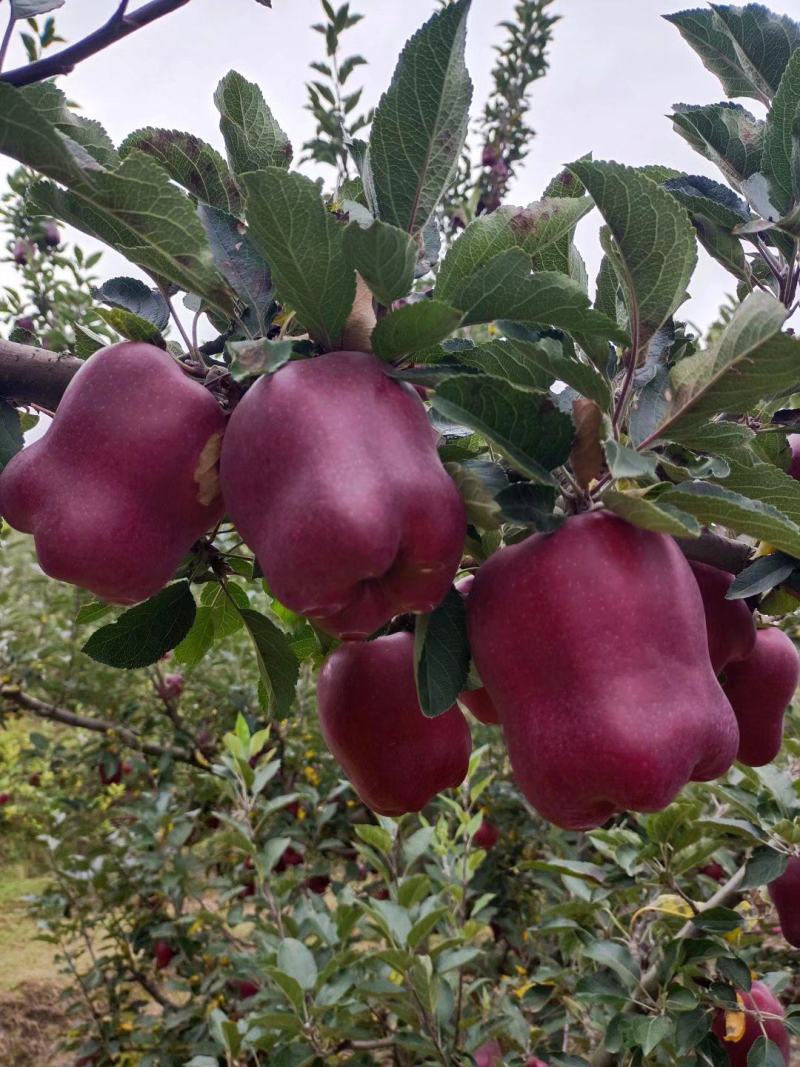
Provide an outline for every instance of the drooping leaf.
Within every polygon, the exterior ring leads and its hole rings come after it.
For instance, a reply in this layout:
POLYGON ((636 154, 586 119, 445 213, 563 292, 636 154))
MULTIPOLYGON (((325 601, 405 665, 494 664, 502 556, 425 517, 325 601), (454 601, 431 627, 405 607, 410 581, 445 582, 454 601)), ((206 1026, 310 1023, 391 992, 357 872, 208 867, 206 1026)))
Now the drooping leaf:
POLYGON ((726 594, 726 599, 742 599, 762 594, 782 583, 798 567, 798 561, 780 552, 775 552, 768 555, 759 557, 742 570, 735 578, 726 594))
POLYGON ((696 264, 697 254, 693 231, 685 212, 667 192, 649 178, 633 169, 619 164, 594 161, 578 161, 570 168, 584 184, 603 215, 613 241, 605 250, 617 274, 627 304, 629 321, 637 334, 636 341, 641 349, 685 299, 687 287, 696 264))
POLYGON ((747 203, 739 197, 727 186, 701 175, 682 175, 664 182, 663 187, 683 205, 693 217, 701 216, 729 230, 750 220, 752 216, 747 203))
POLYGON ((59 131, 26 96, 24 92, 0 81, 0 152, 52 179, 66 185, 89 186, 101 166, 86 153, 84 158, 76 158, 76 154, 59 131))
POLYGON ((465 139, 472 88, 464 59, 467 17, 472 0, 455 0, 430 18, 405 44, 388 90, 381 99, 374 115, 369 144, 369 157, 379 218, 412 234, 421 232, 453 176, 465 139))
POLYGON ((205 230, 216 267, 242 301, 252 313, 261 334, 266 334, 269 322, 269 314, 273 301, 272 282, 268 266, 262 254, 256 249, 236 217, 207 204, 199 204, 198 215, 205 230))
POLYGON ((120 146, 120 153, 124 158, 133 150, 139 150, 152 157, 163 166, 172 179, 185 188, 201 202, 235 215, 241 213, 242 197, 224 158, 211 146, 195 135, 173 130, 149 127, 132 132, 120 146))
POLYGON ((674 128, 694 149, 717 166, 734 186, 741 188, 743 182, 759 172, 761 164, 764 130, 764 123, 740 105, 728 102, 706 105, 675 104, 672 117, 674 128))
POLYGON ((173 649, 188 633, 195 619, 196 607, 187 581, 179 581, 168 586, 153 597, 121 614, 116 621, 95 631, 84 645, 82 651, 98 662, 117 668, 130 669, 144 667, 156 662, 167 652, 173 649))
POLYGON ((374 353, 381 359, 389 360, 427 348, 447 338, 461 323, 461 312, 439 301, 424 299, 400 308, 380 319, 372 334, 372 345, 374 353))
POLYGON ((345 256, 349 263, 364 279, 371 291, 381 304, 388 307, 395 301, 408 295, 413 285, 417 256, 417 245, 406 231, 374 219, 369 226, 363 226, 356 222, 351 222, 344 231, 343 246, 345 256))
POLYGON ((800 201, 800 191, 796 187, 795 161, 797 150, 797 125, 800 114, 800 42, 797 49, 792 55, 786 67, 768 117, 764 139, 762 169, 769 182, 771 201, 782 214, 787 214, 794 203, 800 201))
POLYGON ((268 707, 280 719, 287 715, 293 701, 299 672, 299 664, 286 635, 264 615, 252 609, 241 609, 240 614, 255 647, 261 682, 266 691, 268 707))
POLYGON ((355 298, 355 273, 346 260, 342 241, 343 229, 326 210, 316 183, 301 175, 275 166, 243 175, 242 181, 246 190, 246 213, 251 241, 269 263, 276 292, 281 302, 289 305, 314 338, 327 348, 335 347, 355 298))
POLYGON ((771 505, 800 525, 800 482, 771 463, 730 461, 728 474, 720 483, 726 487, 745 496, 771 505))
POLYGON ((415 629, 414 659, 417 690, 421 709, 426 716, 435 717, 447 711, 456 701, 459 694, 466 686, 470 657, 466 626, 465 599, 452 587, 442 602, 431 614, 418 616, 415 629))
POLYGON ((499 379, 482 375, 462 375, 447 379, 438 386, 432 400, 433 406, 452 421, 472 428, 501 450, 519 470, 535 481, 545 484, 556 484, 550 471, 565 462, 568 457, 574 433, 571 418, 557 410, 548 398, 519 390, 499 379))
POLYGON ((132 313, 149 322, 159 333, 165 329, 169 321, 169 308, 163 295, 159 290, 151 288, 139 279, 127 277, 117 277, 107 281, 101 286, 93 290, 92 294, 95 299, 109 305, 132 313))
POLYGON ((214 94, 214 101, 220 113, 220 127, 226 146, 229 164, 236 177, 248 171, 256 171, 275 166, 288 168, 292 159, 292 149, 291 144, 267 105, 259 86, 248 81, 235 71, 230 71, 220 82, 214 94))
POLYGON ((136 314, 118 307, 108 308, 95 308, 95 314, 108 324, 115 331, 127 340, 152 344, 165 348, 166 344, 160 331, 148 320, 136 314))
POLYGON ((699 8, 663 15, 665 19, 675 25, 683 37, 700 57, 705 67, 719 78, 728 97, 751 97, 762 102, 767 102, 760 86, 761 80, 755 77, 739 58, 732 38, 725 26, 710 8, 699 8))

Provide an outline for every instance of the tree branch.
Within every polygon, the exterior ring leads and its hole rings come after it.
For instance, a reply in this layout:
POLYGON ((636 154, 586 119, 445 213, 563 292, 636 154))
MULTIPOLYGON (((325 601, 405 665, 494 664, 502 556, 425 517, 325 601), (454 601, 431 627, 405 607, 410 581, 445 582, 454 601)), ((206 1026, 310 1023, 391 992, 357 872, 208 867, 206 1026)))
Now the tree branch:
POLYGON ((43 81, 54 76, 70 73, 77 64, 137 30, 187 4, 190 0, 151 0, 136 11, 127 14, 127 1, 118 5, 117 9, 104 25, 83 39, 53 55, 0 75, 0 80, 19 87, 43 81))
POLYGON ((35 403, 50 410, 56 408, 69 382, 82 365, 82 361, 75 357, 9 341, 0 340, 0 396, 21 404, 35 403))
MULTIPOLYGON (((744 863, 698 910, 696 918, 709 910, 726 904, 737 894, 745 874, 746 865, 744 863)), ((633 1013, 637 1010, 635 1002, 642 997, 651 995, 659 989, 661 976, 661 962, 652 965, 645 973, 631 995, 631 999, 623 1010, 626 1013, 633 1013)), ((616 1055, 600 1049, 593 1056, 591 1062, 592 1067, 612 1067, 616 1062, 616 1055)), ((675 935, 675 940, 681 940, 691 936, 698 932, 694 919, 686 922, 675 935)))
POLYGON ((145 740, 137 732, 114 721, 79 715, 73 712, 42 701, 25 693, 17 685, 8 684, 0 686, 0 698, 41 718, 75 728, 79 728, 106 734, 112 733, 126 746, 147 755, 160 758, 166 755, 176 761, 205 769, 208 767, 191 752, 186 749, 170 745, 161 745, 145 740))

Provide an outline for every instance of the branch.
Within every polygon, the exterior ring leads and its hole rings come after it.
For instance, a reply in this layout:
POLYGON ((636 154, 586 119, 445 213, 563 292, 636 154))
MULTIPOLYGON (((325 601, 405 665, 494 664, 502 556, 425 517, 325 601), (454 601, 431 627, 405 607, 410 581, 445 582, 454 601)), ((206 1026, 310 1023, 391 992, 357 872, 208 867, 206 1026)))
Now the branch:
MULTIPOLYGON (((745 873, 746 865, 742 865, 698 910, 696 918, 711 909, 728 903, 738 892, 745 873)), ((631 999, 623 1010, 626 1013, 633 1013, 636 1009, 635 1001, 644 996, 651 996, 660 986, 660 964, 656 963, 647 970, 631 995, 631 999)), ((600 1049, 592 1058, 591 1063, 592 1067, 612 1067, 616 1062, 616 1055, 600 1049)), ((676 934, 675 940, 682 940, 698 932, 694 919, 687 921, 676 934)))
POLYGON ((77 64, 137 30, 187 4, 190 0, 151 0, 136 11, 126 14, 127 0, 117 9, 104 25, 83 39, 53 55, 0 75, 0 80, 19 87, 42 81, 55 76, 70 73, 77 64))
POLYGON ((67 386, 82 364, 81 360, 73 356, 60 354, 41 348, 0 340, 0 396, 24 404, 34 403, 51 410, 55 410, 67 386))
POLYGON ((206 769, 208 769, 194 754, 186 749, 169 745, 161 745, 145 740, 137 732, 114 721, 82 716, 70 711, 42 701, 25 693, 15 684, 0 685, 0 698, 41 718, 75 728, 79 728, 106 734, 112 733, 126 746, 147 755, 159 758, 167 755, 175 761, 206 769))

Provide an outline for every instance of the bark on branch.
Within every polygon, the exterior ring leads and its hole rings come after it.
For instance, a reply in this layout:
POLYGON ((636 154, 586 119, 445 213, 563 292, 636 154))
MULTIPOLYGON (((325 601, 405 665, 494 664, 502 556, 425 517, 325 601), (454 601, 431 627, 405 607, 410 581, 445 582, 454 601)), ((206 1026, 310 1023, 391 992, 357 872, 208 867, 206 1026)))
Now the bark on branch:
POLYGON ((0 81, 19 87, 43 81, 54 76, 70 73, 77 64, 137 30, 187 4, 190 0, 151 0, 136 11, 127 14, 128 0, 122 0, 115 11, 105 24, 83 39, 57 53, 0 75, 0 81))
POLYGON ((76 357, 0 339, 0 397, 22 404, 36 404, 51 410, 56 408, 69 382, 82 365, 82 361, 76 357))
POLYGON ((8 684, 0 686, 0 699, 9 703, 40 718, 76 728, 84 729, 105 734, 112 734, 123 744, 132 749, 156 758, 167 756, 178 762, 184 763, 204 769, 208 768, 207 763, 187 749, 171 745, 162 745, 147 740, 135 731, 114 721, 80 715, 76 713, 40 700, 24 692, 17 685, 8 684))

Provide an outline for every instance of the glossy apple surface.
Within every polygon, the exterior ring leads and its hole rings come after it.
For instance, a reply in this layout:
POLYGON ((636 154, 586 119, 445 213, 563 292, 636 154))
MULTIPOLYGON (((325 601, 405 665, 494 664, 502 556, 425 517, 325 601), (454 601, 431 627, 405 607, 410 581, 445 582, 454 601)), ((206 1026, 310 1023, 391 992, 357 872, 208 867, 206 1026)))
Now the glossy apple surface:
POLYGON ((710 660, 717 675, 728 663, 745 659, 753 652, 756 639, 756 629, 752 614, 744 600, 727 600, 726 595, 734 577, 732 573, 698 562, 690 561, 690 566, 700 589, 705 612, 710 660))
POLYGON ((780 1002, 766 985, 759 981, 753 981, 750 992, 741 991, 736 995, 745 1014, 744 1030, 737 1040, 726 1040, 726 1013, 721 1010, 716 1011, 712 1026, 712 1032, 720 1039, 727 1054, 731 1067, 748 1067, 748 1053, 758 1037, 764 1035, 778 1046, 787 1065, 790 1063, 790 1038, 783 1021, 784 1011, 780 1002))
POLYGON ((800 948, 800 856, 794 856, 789 859, 785 872, 769 884, 768 891, 778 913, 782 933, 787 942, 796 948, 800 948))

